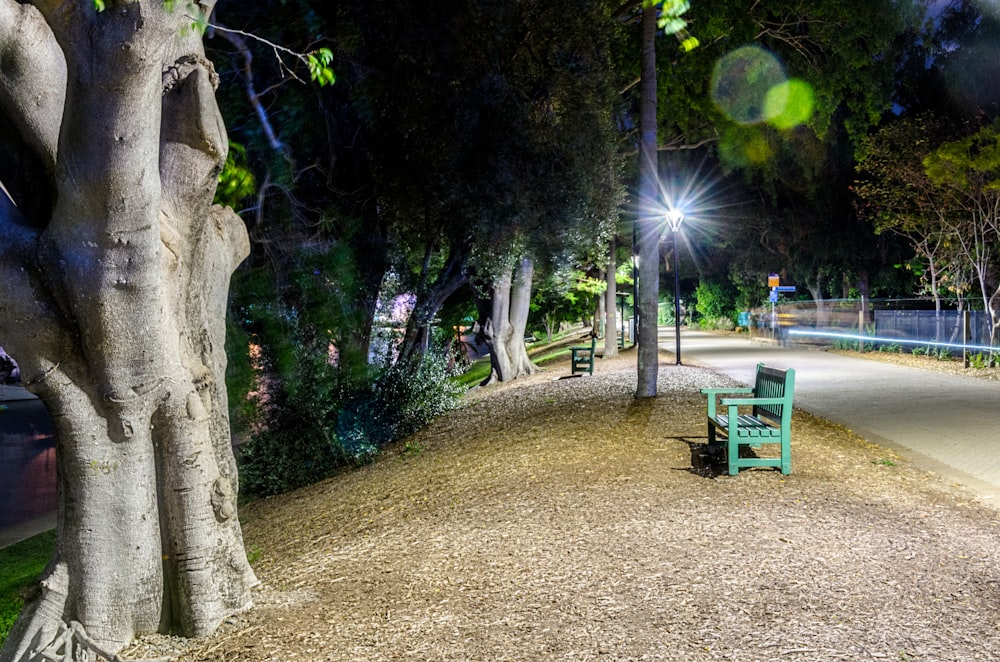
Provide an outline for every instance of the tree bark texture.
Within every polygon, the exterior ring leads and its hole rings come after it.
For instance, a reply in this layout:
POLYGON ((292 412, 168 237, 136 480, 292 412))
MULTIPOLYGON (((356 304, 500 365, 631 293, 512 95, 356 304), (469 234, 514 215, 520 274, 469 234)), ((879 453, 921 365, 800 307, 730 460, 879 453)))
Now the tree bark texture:
POLYGON ((614 238, 612 238, 609 248, 609 255, 606 274, 606 281, 607 287, 605 293, 606 326, 605 331, 604 358, 618 357, 618 348, 617 339, 619 333, 617 315, 616 274, 617 269, 614 238))
POLYGON ((656 6, 647 5, 643 8, 640 95, 640 128, 638 236, 639 247, 638 290, 637 312, 638 316, 637 386, 636 397, 654 397, 657 393, 658 349, 657 311, 659 288, 659 263, 658 246, 660 221, 652 211, 658 207, 657 162, 657 91, 655 58, 656 6))
POLYGON ((534 374, 539 370, 529 359, 525 342, 525 330, 529 312, 533 274, 533 261, 529 258, 522 258, 510 274, 505 274, 494 282, 488 316, 481 324, 480 338, 489 346, 491 358, 491 374, 482 384, 486 385, 495 382, 510 381, 520 376, 534 374))
POLYGON ((31 660, 91 646, 89 654, 116 652, 138 634, 173 630, 193 637, 211 632, 225 617, 248 608, 255 577, 247 562, 236 512, 237 472, 230 441, 225 382, 225 313, 230 274, 250 250, 245 228, 234 212, 211 204, 229 142, 214 97, 216 77, 183 5, 168 9, 158 2, 111 2, 98 14, 91 2, 36 1, 32 6, 0 0, 0 112, 5 120, 0 161, 10 162, 9 144, 29 147, 18 155, 45 171, 52 208, 32 203, 39 192, 8 185, 12 199, 0 194, 0 338, 19 363, 26 386, 45 402, 57 435, 58 488, 57 545, 35 597, 30 599, 0 653, 0 662, 31 660))
MULTIPOLYGON (((604 337, 606 332, 605 325, 605 318, 606 312, 605 308, 606 300, 604 293, 600 293, 595 296, 595 315, 593 331, 598 338, 604 337)), ((606 274, 600 272, 598 277, 606 280, 606 274)))

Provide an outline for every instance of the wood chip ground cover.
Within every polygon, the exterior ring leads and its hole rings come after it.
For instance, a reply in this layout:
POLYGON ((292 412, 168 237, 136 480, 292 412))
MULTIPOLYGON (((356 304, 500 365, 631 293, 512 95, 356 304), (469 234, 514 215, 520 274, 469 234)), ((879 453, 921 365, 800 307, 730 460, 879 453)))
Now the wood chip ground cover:
POLYGON ((671 366, 660 371, 658 398, 635 400, 635 355, 628 351, 621 359, 598 361, 594 377, 568 378, 568 363, 554 365, 538 376, 470 393, 463 408, 443 417, 374 464, 285 496, 253 502, 242 510, 247 545, 258 553, 255 570, 262 583, 254 610, 231 620, 203 641, 151 636, 126 651, 126 657, 168 653, 180 661, 380 660, 1000 660, 1000 567, 997 551, 999 513, 972 494, 837 426, 797 411, 793 424, 793 473, 787 477, 771 469, 748 470, 732 478, 704 466, 705 410, 698 388, 733 383, 702 368, 671 366))

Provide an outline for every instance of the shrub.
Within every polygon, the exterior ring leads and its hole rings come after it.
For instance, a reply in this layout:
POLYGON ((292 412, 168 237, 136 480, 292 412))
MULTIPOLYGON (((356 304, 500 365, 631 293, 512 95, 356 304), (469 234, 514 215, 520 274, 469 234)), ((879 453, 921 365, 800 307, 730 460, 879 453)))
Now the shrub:
POLYGON ((735 322, 729 316, 720 316, 711 318, 703 317, 699 322, 699 327, 708 330, 720 330, 731 331, 736 328, 735 322))
POLYGON ((463 389, 451 380, 444 353, 427 353, 412 365, 394 364, 386 357, 381 358, 365 381, 346 381, 325 358, 303 362, 303 371, 280 401, 271 403, 264 421, 240 449, 241 481, 245 490, 253 494, 268 495, 288 491, 317 481, 344 467, 369 462, 386 445, 412 434, 438 415, 457 405, 463 389))
POLYGON ((702 318, 715 319, 727 316, 734 308, 734 298, 730 289, 719 283, 700 281, 695 293, 696 303, 695 308, 702 318))
POLYGON ((832 346, 835 350, 846 351, 859 351, 859 342, 838 338, 833 341, 832 346))
POLYGON ((972 368, 979 370, 989 368, 993 361, 991 356, 980 353, 977 353, 969 357, 969 363, 972 368))
POLYGON ((309 484, 329 475, 349 461, 332 432, 329 420, 335 419, 344 386, 337 370, 326 361, 308 357, 300 350, 300 368, 297 374, 271 390, 267 402, 258 413, 256 427, 249 433, 247 441, 239 449, 241 483, 244 490, 252 494, 269 495, 284 492, 309 484))
POLYGON ((415 364, 390 363, 385 359, 376 368, 374 378, 369 386, 360 390, 347 400, 337 417, 336 430, 341 446, 348 455, 357 460, 363 460, 372 455, 382 446, 405 437, 420 429, 438 415, 457 406, 463 389, 450 379, 454 375, 448 371, 446 358, 434 352, 430 352, 420 357, 415 364))

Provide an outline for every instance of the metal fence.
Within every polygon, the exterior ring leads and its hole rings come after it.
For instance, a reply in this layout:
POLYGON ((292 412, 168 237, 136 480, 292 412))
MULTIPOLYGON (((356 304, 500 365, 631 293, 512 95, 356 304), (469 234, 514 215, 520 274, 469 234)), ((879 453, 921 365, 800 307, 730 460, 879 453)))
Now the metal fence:
POLYGON ((915 302, 881 301, 836 300, 838 301, 778 303, 772 308, 750 311, 748 318, 751 336, 771 338, 779 342, 830 346, 839 343, 863 342, 873 347, 897 345, 903 350, 918 347, 944 347, 959 350, 965 348, 977 352, 1000 350, 996 338, 991 342, 989 314, 983 311, 973 311, 913 309, 915 302))

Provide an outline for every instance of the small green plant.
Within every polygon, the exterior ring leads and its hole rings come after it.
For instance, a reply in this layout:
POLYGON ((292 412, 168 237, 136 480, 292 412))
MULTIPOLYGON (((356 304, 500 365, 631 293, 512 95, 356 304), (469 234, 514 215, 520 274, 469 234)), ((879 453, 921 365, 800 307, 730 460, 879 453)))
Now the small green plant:
POLYGON ((844 339, 836 339, 833 343, 833 349, 841 351, 858 351, 859 347, 859 343, 856 341, 852 341, 844 339))
POLYGON ((938 349, 937 356, 938 360, 943 361, 947 361, 951 359, 951 351, 945 348, 938 349))
POLYGON ((902 353, 902 347, 897 343, 891 343, 889 344, 883 344, 878 346, 878 351, 886 353, 902 353))
POLYGON ((249 564, 252 565, 256 564, 263 556, 263 551, 259 547, 255 545, 251 545, 247 550, 247 559, 249 564))
POLYGON ((422 444, 415 440, 410 439, 405 442, 403 449, 403 456, 414 456, 418 455, 424 451, 424 447, 422 444))
POLYGON ((880 458, 872 461, 872 465, 873 464, 892 467, 897 466, 896 462, 890 459, 880 458))
POLYGON ((985 355, 982 353, 977 353, 969 357, 969 366, 977 370, 981 370, 989 367, 992 363, 992 357, 985 355))
POLYGON ((927 347, 914 347, 911 351, 912 356, 926 356, 929 351, 927 347))

